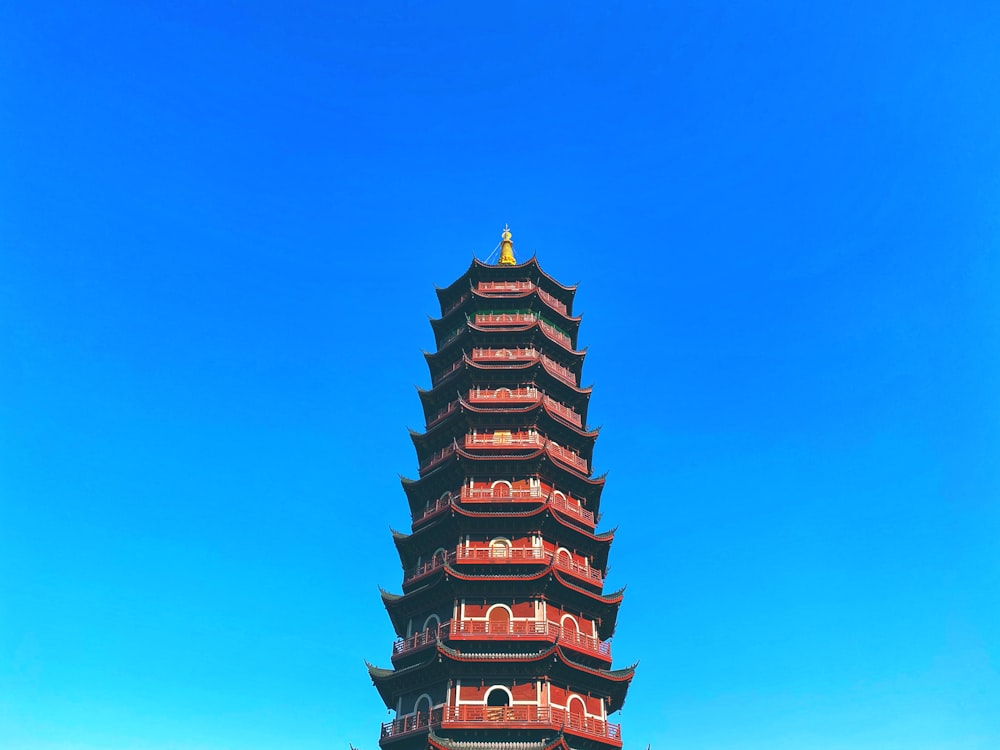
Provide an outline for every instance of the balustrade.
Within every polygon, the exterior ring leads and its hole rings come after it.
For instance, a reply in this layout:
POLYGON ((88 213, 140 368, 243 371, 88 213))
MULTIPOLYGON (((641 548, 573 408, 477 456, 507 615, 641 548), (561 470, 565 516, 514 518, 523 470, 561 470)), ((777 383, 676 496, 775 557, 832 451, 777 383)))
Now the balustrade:
POLYGON ((484 360, 488 361, 497 360, 503 361, 512 360, 531 360, 539 358, 539 351, 531 347, 516 347, 514 348, 495 349, 489 348, 474 348, 472 354, 473 360, 484 360))
POLYGON ((455 300, 449 307, 444 310, 443 317, 449 314, 456 309, 469 298, 469 293, 465 293, 455 300))
POLYGON ((427 504, 423 510, 413 516, 413 524, 420 523, 427 519, 448 508, 452 505, 453 498, 449 497, 440 498, 433 502, 427 504))
POLYGON ((453 341, 465 330, 465 326, 460 326, 460 327, 449 333, 445 335, 441 342, 439 346, 439 350, 443 349, 449 344, 453 341))
POLYGON ((458 401, 456 400, 448 404, 433 416, 426 426, 429 428, 436 424, 453 412, 458 409, 458 401))
POLYGON ((503 546, 485 547, 467 547, 460 545, 456 549, 445 553, 438 553, 430 560, 404 571, 404 583, 408 583, 432 572, 438 568, 452 563, 487 562, 494 564, 513 564, 537 562, 545 564, 553 562, 556 568, 564 570, 573 575, 599 584, 604 581, 600 570, 577 562, 564 554, 560 555, 540 547, 507 547, 503 546))
POLYGON ((519 325, 532 324, 537 320, 537 316, 533 313, 512 312, 510 313, 476 313, 474 322, 478 325, 508 325, 512 324, 519 325))
POLYGON ((544 396, 544 402, 550 410, 578 426, 582 427, 582 416, 574 410, 555 400, 548 396, 544 396))
POLYGON ((571 385, 576 386, 576 379, 572 372, 567 368, 557 363, 550 358, 544 355, 539 355, 544 367, 555 376, 571 385))
POLYGON ((555 510, 562 513, 582 520, 592 527, 596 521, 593 513, 583 508, 579 501, 565 498, 561 495, 553 494, 546 496, 541 487, 523 488, 510 488, 505 485, 498 485, 492 488, 474 488, 463 487, 460 494, 461 500, 472 502, 536 502, 544 500, 555 510))
POLYGON ((567 347, 571 347, 571 340, 569 336, 559 329, 552 325, 544 321, 540 321, 540 327, 549 335, 562 343, 567 347))
POLYGON ((545 438, 536 432, 531 431, 525 432, 516 432, 497 431, 490 433, 466 434, 465 439, 465 448, 497 447, 540 447, 546 443, 545 438))
POLYGON ((423 713, 418 713, 393 720, 382 725, 381 738, 400 736, 433 727, 477 728, 487 723, 502 723, 505 727, 530 729, 539 727, 567 730, 571 733, 610 740, 617 746, 621 746, 621 736, 620 725, 595 718, 570 712, 561 708, 549 706, 529 706, 445 705, 423 713))
POLYGON ((487 389, 477 388, 470 390, 468 396, 470 403, 477 402, 500 401, 537 401, 540 396, 540 391, 535 387, 530 386, 514 389, 487 389))
POLYGON ((541 487, 521 488, 511 488, 504 484, 489 488, 471 488, 463 486, 461 490, 461 499, 464 500, 485 502, 498 501, 537 500, 543 499, 541 487))
POLYGON ((421 472, 427 470, 436 465, 455 452, 455 444, 450 444, 432 454, 420 467, 421 472))
POLYGON ((464 363, 464 357, 460 358, 441 373, 436 380, 435 385, 438 385, 462 367, 464 363))
POLYGON ((602 641, 595 637, 586 635, 572 628, 565 628, 556 623, 542 620, 514 620, 501 625, 480 620, 446 621, 436 627, 427 629, 395 642, 393 648, 393 656, 404 654, 446 638, 461 640, 545 640, 551 642, 559 641, 563 645, 610 659, 611 649, 610 641, 602 641))
POLYGON ((547 445, 548 452, 555 457, 586 473, 588 472, 587 462, 576 453, 556 444, 549 442, 547 445))
POLYGON ((550 294, 539 288, 538 291, 538 296, 551 307, 567 315, 567 306, 562 302, 557 299, 550 294))
POLYGON ((481 292, 517 292, 530 291, 536 287, 531 281, 496 281, 492 282, 482 281, 477 284, 477 290, 481 292))

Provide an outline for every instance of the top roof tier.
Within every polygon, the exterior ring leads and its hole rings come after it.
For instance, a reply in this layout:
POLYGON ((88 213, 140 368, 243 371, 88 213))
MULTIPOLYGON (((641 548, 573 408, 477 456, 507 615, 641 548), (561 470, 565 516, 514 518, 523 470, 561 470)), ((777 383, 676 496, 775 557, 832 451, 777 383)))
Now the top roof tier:
POLYGON ((443 315, 454 308, 461 297, 471 290, 492 296, 504 296, 508 294, 521 295, 535 287, 553 298, 563 308, 566 315, 572 315, 572 303, 577 287, 563 285, 544 272, 534 256, 522 263, 517 263, 514 257, 509 229, 505 228, 502 236, 500 257, 497 264, 488 264, 475 258, 466 272, 450 285, 436 290, 443 315))

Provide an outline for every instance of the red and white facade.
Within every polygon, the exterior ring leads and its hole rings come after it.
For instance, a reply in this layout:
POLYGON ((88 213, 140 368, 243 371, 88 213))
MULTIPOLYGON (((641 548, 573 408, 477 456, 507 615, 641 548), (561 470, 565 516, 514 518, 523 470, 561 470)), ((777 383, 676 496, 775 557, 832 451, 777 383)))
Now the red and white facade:
POLYGON ((476 260, 460 279, 437 292, 443 315, 432 322, 438 346, 427 358, 432 388, 420 392, 426 420, 425 432, 413 433, 420 478, 403 481, 412 516, 411 534, 393 532, 403 569, 402 594, 383 593, 384 603, 399 638, 392 648, 392 669, 369 668, 374 684, 395 718, 382 726, 380 745, 385 750, 488 748, 597 750, 622 747, 621 731, 613 716, 621 707, 635 667, 612 670, 610 644, 622 595, 602 590, 613 533, 596 531, 604 477, 593 477, 591 461, 597 433, 586 427, 590 389, 579 385, 584 353, 576 348, 580 318, 571 315, 575 287, 563 286, 543 272, 534 259, 517 265, 509 252, 505 264, 489 265, 476 260))

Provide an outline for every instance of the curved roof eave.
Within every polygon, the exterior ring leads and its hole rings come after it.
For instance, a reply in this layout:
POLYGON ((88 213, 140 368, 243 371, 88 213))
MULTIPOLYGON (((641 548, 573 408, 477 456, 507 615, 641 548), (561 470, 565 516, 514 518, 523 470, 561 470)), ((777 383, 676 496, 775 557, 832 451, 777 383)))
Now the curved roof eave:
MULTIPOLYGON (((473 287, 471 291, 472 296, 486 301, 490 301, 500 299, 522 299, 533 296, 537 296, 537 289, 533 289, 515 293, 506 293, 501 296, 490 295, 479 291, 473 287)), ((563 318, 578 325, 582 322, 582 315, 572 315, 553 308, 540 298, 541 303, 546 304, 546 308, 552 310, 563 318)))
MULTIPOLYGON (((548 281, 561 290, 568 292, 576 292, 578 284, 568 286, 559 282, 543 270, 537 260, 537 256, 534 254, 522 263, 518 263, 513 266, 501 266, 502 268, 513 269, 519 269, 533 267, 548 281)), ((472 266, 465 272, 467 273, 474 267, 485 268, 489 269, 499 267, 492 264, 486 263, 474 257, 472 266)))
POLYGON ((440 301, 443 295, 447 295, 453 291, 459 284, 459 283, 468 278, 472 270, 479 265, 484 265, 473 255, 472 261, 467 269, 454 281, 446 287, 439 287, 435 285, 435 292, 440 301))

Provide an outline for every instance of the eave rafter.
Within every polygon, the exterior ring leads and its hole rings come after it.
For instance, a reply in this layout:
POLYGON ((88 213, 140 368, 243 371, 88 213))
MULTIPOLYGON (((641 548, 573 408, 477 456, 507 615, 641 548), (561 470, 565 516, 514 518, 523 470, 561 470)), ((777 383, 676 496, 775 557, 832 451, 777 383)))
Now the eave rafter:
POLYGON ((442 674, 452 677, 487 675, 492 678, 534 676, 546 676, 560 683, 589 690, 600 691, 611 699, 610 712, 621 708, 629 684, 634 675, 637 663, 623 669, 609 670, 586 665, 572 659, 558 642, 541 650, 494 653, 452 648, 438 641, 432 651, 420 661, 396 670, 379 668, 366 662, 371 679, 388 707, 392 707, 389 701, 396 693, 393 683, 404 682, 411 689, 419 689, 422 685, 433 684, 442 674))

